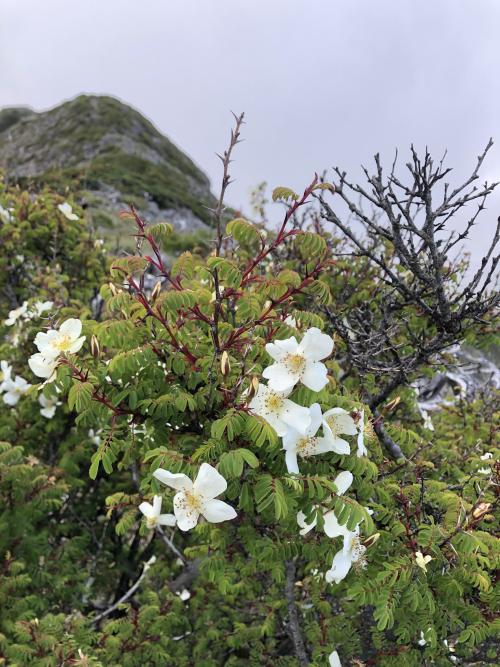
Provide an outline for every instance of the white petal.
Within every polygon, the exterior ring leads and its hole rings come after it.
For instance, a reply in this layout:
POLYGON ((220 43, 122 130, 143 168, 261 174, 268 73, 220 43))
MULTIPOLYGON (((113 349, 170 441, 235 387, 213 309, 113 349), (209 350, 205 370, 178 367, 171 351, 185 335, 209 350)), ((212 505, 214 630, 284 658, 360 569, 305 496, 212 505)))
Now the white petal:
POLYGON ((278 436, 283 437, 285 436, 289 428, 289 426, 278 416, 274 413, 269 413, 262 417, 270 424, 270 425, 276 432, 278 436))
POLYGON ((347 441, 340 437, 332 438, 332 451, 342 455, 350 455, 350 445, 347 441))
POLYGON ((335 477, 334 483, 337 488, 337 493, 340 495, 344 494, 349 488, 353 481, 353 474, 349 471, 342 471, 335 477))
POLYGON ((328 511, 324 516, 324 529, 325 533, 328 537, 333 538, 339 536, 345 536, 348 529, 347 529, 345 525, 341 526, 338 522, 337 518, 333 510, 328 511))
POLYGON ((3 399, 6 404, 10 406, 15 406, 18 402, 21 396, 17 393, 6 392, 3 396, 3 399))
POLYGON ((347 411, 342 408, 333 408, 327 411, 323 416, 324 423, 327 422, 329 417, 333 417, 339 433, 350 435, 357 435, 358 430, 354 421, 347 411))
POLYGON ((83 345, 86 339, 85 336, 83 336, 79 338, 68 348, 68 352, 73 354, 79 351, 83 345))
POLYGON ((357 456, 359 457, 368 455, 367 449, 364 443, 364 411, 362 409, 360 419, 358 425, 357 450, 357 456))
POLYGON ((322 419, 323 419, 320 405, 317 403, 315 403, 310 406, 309 411, 310 409, 311 422, 308 431, 308 435, 315 436, 320 427, 322 423, 322 419))
POLYGON ((268 353, 274 360, 279 361, 289 354, 292 354, 296 352, 298 348, 298 344, 295 337, 289 337, 291 338, 280 340, 274 341, 274 343, 268 343, 266 346, 266 350, 268 353))
POLYGON ((148 518, 152 518, 155 516, 155 512, 153 507, 150 503, 146 502, 142 502, 139 506, 139 510, 143 513, 142 514, 148 518))
POLYGON ((263 409, 265 406, 265 401, 267 394, 266 387, 262 385, 259 385, 257 393, 251 401, 250 400, 249 406, 250 410, 256 414, 261 414, 263 409))
POLYGON ((74 318, 70 318, 61 324, 59 331, 62 334, 76 340, 80 336, 82 328, 82 322, 78 319, 74 318))
POLYGON ((212 499, 205 504, 203 508, 202 513, 206 520, 212 523, 219 523, 228 520, 234 519, 237 515, 237 514, 233 507, 226 503, 220 500, 212 499))
POLYGON ((57 340, 58 336, 58 332, 52 329, 46 332, 38 332, 34 339, 34 343, 41 353, 47 358, 55 358, 58 354, 58 350, 52 344, 57 340))
POLYGON ((329 452, 333 452, 344 455, 350 455, 350 447, 349 443, 341 438, 331 436, 331 431, 327 436, 318 438, 316 442, 315 450, 317 454, 329 452))
POLYGON ((348 413, 344 415, 339 415, 337 422, 341 429, 341 433, 349 435, 356 435, 358 432, 356 425, 353 419, 348 413))
POLYGON ((329 659, 329 663, 330 667, 342 667, 339 656, 337 652, 338 651, 334 651, 330 654, 329 659))
POLYGON ((284 409, 281 415, 281 419, 287 424, 291 426, 303 435, 305 435, 311 423, 311 417, 309 409, 301 406, 288 399, 284 399, 284 409))
POLYGON ((288 472, 290 473, 299 474, 299 471, 297 458, 297 454, 296 450, 291 449, 286 451, 285 460, 288 472))
POLYGON ((194 484, 194 488, 197 495, 200 494, 206 499, 212 499, 221 494, 227 489, 227 483, 225 479, 214 467, 207 463, 202 463, 195 481, 194 484))
POLYGON ((329 336, 323 333, 317 327, 312 327, 306 331, 299 347, 307 357, 313 361, 319 361, 329 356, 333 350, 333 339, 329 336))
POLYGON ((177 522, 177 520, 174 514, 167 513, 169 514, 161 514, 158 518, 158 523, 161 525, 171 526, 175 526, 177 522))
POLYGON ((299 440, 303 437, 300 433, 291 427, 287 427, 286 433, 282 436, 283 448, 285 450, 296 450, 297 445, 299 440))
POLYGON ((302 383, 307 387, 313 391, 319 391, 328 384, 327 369, 325 365, 320 362, 314 361, 307 364, 301 379, 302 383))
POLYGON ((193 484, 191 480, 185 474, 179 473, 172 473, 166 470, 159 468, 152 475, 160 482, 177 490, 192 490, 193 484))
POLYGON ((155 516, 159 516, 161 512, 162 501, 162 497, 159 495, 155 495, 153 498, 153 509, 155 516))
POLYGON ((264 369, 262 374, 264 378, 269 380, 268 385, 271 390, 278 392, 286 392, 291 390, 299 380, 299 375, 292 373, 281 363, 276 363, 264 369))
POLYGON ((348 554, 341 550, 334 556, 331 569, 326 572, 325 577, 326 581, 329 583, 335 582, 337 584, 346 577, 352 565, 352 561, 348 554))
POLYGON ((41 353, 37 353, 28 358, 28 364, 30 368, 35 375, 39 377, 46 378, 50 378, 54 372, 56 365, 56 361, 52 359, 48 359, 44 357, 41 353))
POLYGON ((200 513, 194 509, 186 502, 186 498, 184 492, 180 490, 174 497, 173 503, 174 507, 174 511, 178 527, 183 531, 187 531, 196 526, 200 513))
POLYGON ((306 515, 300 510, 297 514, 297 522, 301 530, 299 531, 302 536, 306 535, 311 530, 315 527, 317 522, 316 518, 309 524, 306 523, 305 518, 306 515))

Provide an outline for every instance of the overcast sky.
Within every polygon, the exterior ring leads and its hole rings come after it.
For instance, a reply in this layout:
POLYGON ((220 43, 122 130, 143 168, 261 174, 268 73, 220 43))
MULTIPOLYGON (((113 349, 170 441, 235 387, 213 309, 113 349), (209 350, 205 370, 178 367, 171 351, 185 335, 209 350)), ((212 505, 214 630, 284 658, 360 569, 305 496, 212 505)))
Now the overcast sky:
MULTIPOLYGON (((485 166, 483 176, 500 180, 500 0, 141 0, 0 0, 0 106, 27 105, 41 111, 82 92, 112 94, 138 108, 208 173, 215 190, 220 171, 214 152, 224 149, 231 124, 230 110, 246 112, 245 141, 238 149, 232 175, 237 179, 228 196, 231 204, 245 208, 251 188, 261 180, 302 190, 315 172, 336 164, 358 175, 360 163, 368 164, 373 153, 379 150, 389 163, 397 146, 405 157, 411 141, 421 148, 427 144, 439 157, 447 147, 449 164, 455 166, 457 179, 467 171, 490 135, 498 140, 485 166)), ((496 197, 485 217, 491 226, 500 212, 500 197, 496 197)), ((473 237, 471 250, 478 253, 484 234, 473 237)))

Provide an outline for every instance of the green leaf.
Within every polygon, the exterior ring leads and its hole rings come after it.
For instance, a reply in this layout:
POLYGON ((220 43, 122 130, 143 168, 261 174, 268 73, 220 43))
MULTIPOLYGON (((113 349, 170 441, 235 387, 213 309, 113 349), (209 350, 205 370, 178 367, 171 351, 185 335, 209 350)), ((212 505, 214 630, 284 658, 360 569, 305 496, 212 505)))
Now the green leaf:
POLYGON ((284 200, 282 201, 294 200, 298 200, 299 196, 291 189, 287 187, 279 186, 274 189, 272 193, 272 197, 273 201, 284 200))
POLYGON ((77 380, 70 389, 68 396, 68 405, 71 410, 76 409, 77 412, 81 412, 88 408, 91 404, 93 391, 94 390, 93 385, 89 382, 81 382, 77 380))

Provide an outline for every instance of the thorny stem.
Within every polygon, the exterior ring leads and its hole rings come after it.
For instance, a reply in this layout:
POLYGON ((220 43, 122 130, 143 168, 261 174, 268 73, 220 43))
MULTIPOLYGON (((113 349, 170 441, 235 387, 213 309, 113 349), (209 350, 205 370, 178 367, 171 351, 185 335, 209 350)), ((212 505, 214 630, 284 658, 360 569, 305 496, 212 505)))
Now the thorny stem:
POLYGON ((222 155, 217 154, 223 165, 223 175, 220 192, 216 207, 212 212, 216 224, 217 236, 215 248, 216 257, 220 255, 223 238, 223 214, 225 209, 224 202, 225 195, 227 188, 232 181, 229 172, 229 167, 232 161, 231 156, 235 147, 240 141, 240 131, 241 127, 244 122, 244 112, 238 116, 233 113, 236 122, 234 127, 231 131, 231 136, 229 146, 222 155))

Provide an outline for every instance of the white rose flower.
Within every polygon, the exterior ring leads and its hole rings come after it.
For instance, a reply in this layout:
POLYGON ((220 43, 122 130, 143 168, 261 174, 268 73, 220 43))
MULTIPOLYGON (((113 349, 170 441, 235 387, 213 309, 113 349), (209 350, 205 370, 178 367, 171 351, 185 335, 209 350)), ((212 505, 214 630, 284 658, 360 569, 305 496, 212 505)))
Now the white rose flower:
MULTIPOLYGON (((359 536, 359 523, 353 531, 348 530, 345 525, 341 527, 338 523, 334 514, 329 519, 329 537, 343 536, 344 540, 343 548, 334 555, 331 568, 325 573, 325 580, 329 583, 335 582, 337 584, 346 577, 352 566, 357 563, 359 567, 364 567, 366 563, 365 558, 366 547, 362 545, 359 536)), ((326 531, 326 520, 325 522, 325 533, 326 531)))
POLYGON ((82 328, 82 323, 79 319, 71 318, 60 324, 59 330, 51 329, 46 332, 39 332, 36 336, 34 342, 43 357, 48 360, 57 358, 60 354, 73 353, 79 352, 85 340, 85 336, 80 336, 82 328))
POLYGON ((61 402, 56 399, 58 398, 48 398, 44 395, 40 394, 38 398, 38 402, 43 407, 39 410, 41 415, 48 419, 52 419, 55 414, 57 406, 61 405, 61 402))
POLYGON ((42 301, 38 301, 33 304, 34 312, 37 317, 39 317, 45 312, 49 310, 53 307, 53 303, 52 301, 48 301, 40 302, 42 301))
POLYGON ((256 395, 249 404, 251 411, 265 419, 274 429, 279 437, 283 437, 291 427, 304 436, 311 423, 310 409, 300 406, 287 398, 289 392, 277 392, 260 383, 256 395))
POLYGON ((3 359, 0 363, 0 392, 4 391, 6 383, 11 379, 12 368, 8 362, 3 359))
POLYGON ((100 446, 101 441, 100 433, 102 432, 100 428, 96 433, 93 429, 89 429, 88 434, 88 436, 92 443, 96 445, 96 446, 100 446))
MULTIPOLYGON (((337 495, 343 495, 349 488, 353 481, 353 474, 349 471, 342 471, 335 478, 334 483, 337 489, 337 495)), ((330 537, 337 536, 332 534, 336 531, 338 524, 333 510, 327 510, 324 514, 324 529, 326 534, 330 537)), ((303 537, 315 527, 317 522, 315 517, 312 523, 307 524, 305 520, 305 514, 300 510, 297 515, 297 522, 300 528, 301 528, 300 533, 303 537)))
POLYGON ((12 219, 11 213, 6 209, 2 206, 0 204, 0 221, 4 222, 5 224, 9 223, 12 219))
POLYGON ((25 379, 20 376, 16 376, 14 380, 10 379, 4 383, 4 390, 3 399, 6 404, 10 406, 15 406, 23 395, 28 391, 31 386, 25 379))
POLYGON ((68 220, 75 221, 79 219, 77 215, 73 213, 72 206, 68 203, 66 202, 62 204, 57 205, 59 210, 68 220))
POLYGON ((155 495, 153 499, 153 505, 147 502, 143 502, 139 505, 139 509, 146 518, 146 524, 148 528, 153 529, 160 525, 175 526, 176 522, 176 517, 172 514, 161 514, 162 498, 160 495, 155 495))
POLYGON ((315 403, 309 408, 310 418, 310 424, 303 435, 293 427, 289 427, 283 438, 283 448, 286 452, 286 464, 289 473, 299 473, 297 457, 307 458, 311 456, 334 451, 335 441, 329 437, 320 437, 316 435, 322 424, 323 419, 319 403, 315 403))
POLYGON ((421 568, 424 572, 427 572, 427 565, 432 559, 433 558, 429 555, 425 555, 420 551, 416 551, 415 553, 415 557, 416 565, 421 568))
POLYGON ((350 446, 348 442, 339 436, 339 434, 356 435, 358 431, 354 421, 347 411, 341 408, 332 408, 323 414, 323 424, 325 435, 332 440, 332 451, 341 454, 350 454, 350 446))
POLYGON ((28 306, 28 302, 24 301, 22 305, 18 308, 9 311, 8 317, 5 321, 5 325, 9 326, 13 326, 20 317, 26 317, 27 313, 28 306))
POLYGON ((56 369, 58 361, 57 359, 49 358, 44 357, 41 353, 34 353, 28 360, 28 364, 33 373, 38 377, 45 378, 48 383, 55 379, 56 369))
POLYGON ((263 370, 263 377, 269 380, 269 387, 274 391, 282 392, 291 391, 299 381, 313 391, 319 391, 328 383, 326 366, 320 360, 329 356, 333 349, 333 339, 314 327, 307 330, 300 344, 297 341, 295 337, 277 341, 266 345, 266 351, 277 362, 263 370))
POLYGON ((153 473, 154 477, 164 484, 178 491, 174 497, 174 511, 178 526, 183 532, 195 527, 201 514, 208 522, 217 523, 233 519, 237 516, 235 510, 228 504, 215 498, 226 490, 227 482, 217 470, 207 463, 203 463, 194 482, 183 473, 172 473, 163 469, 158 469, 153 473))

